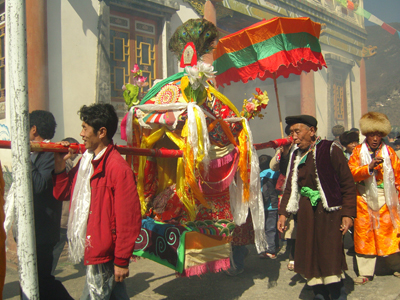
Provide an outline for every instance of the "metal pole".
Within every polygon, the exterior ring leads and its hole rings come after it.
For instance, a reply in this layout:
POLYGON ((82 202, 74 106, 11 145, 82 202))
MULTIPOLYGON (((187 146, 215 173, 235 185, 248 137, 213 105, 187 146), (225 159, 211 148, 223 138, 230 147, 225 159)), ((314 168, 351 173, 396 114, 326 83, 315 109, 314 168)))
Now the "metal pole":
POLYGON ((31 162, 29 154, 29 121, 28 98, 27 65, 26 34, 25 20, 26 20, 25 0, 8 0, 6 3, 6 36, 8 47, 7 56, 9 88, 10 109, 12 150, 12 169, 18 220, 17 252, 19 263, 19 277, 23 295, 23 299, 35 300, 39 298, 37 273, 36 252, 33 207, 33 198, 31 178, 31 162))

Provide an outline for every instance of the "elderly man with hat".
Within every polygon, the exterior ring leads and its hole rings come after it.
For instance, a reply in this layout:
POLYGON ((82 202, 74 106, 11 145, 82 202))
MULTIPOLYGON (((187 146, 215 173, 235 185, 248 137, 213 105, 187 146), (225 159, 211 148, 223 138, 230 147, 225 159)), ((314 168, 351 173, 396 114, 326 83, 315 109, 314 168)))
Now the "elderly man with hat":
POLYGON ((342 151, 333 141, 322 140, 316 135, 317 121, 314 117, 307 115, 286 117, 286 122, 290 127, 290 131, 297 148, 293 153, 290 160, 290 171, 279 211, 278 230, 285 231, 285 220, 293 213, 297 219, 297 234, 294 271, 307 279, 308 285, 313 287, 316 299, 348 299, 342 280, 344 276, 343 271, 347 269, 342 237, 353 224, 353 219, 356 215, 356 190, 352 176, 342 151))
MULTIPOLYGON (((400 175, 400 162, 394 150, 383 143, 383 138, 391 132, 391 125, 386 115, 376 112, 369 112, 360 119, 360 128, 362 133, 366 138, 363 143, 355 148, 349 162, 349 166, 357 186, 357 215, 354 226, 354 242, 359 275, 355 280, 355 284, 365 284, 373 278, 377 256, 385 256, 388 264, 394 269, 400 268, 399 261, 400 242, 399 230, 400 226, 399 207, 400 175)), ((399 273, 395 272, 395 276, 400 277, 399 273)))
POLYGON ((344 155, 348 161, 354 149, 358 144, 359 146, 359 135, 357 132, 351 131, 345 131, 344 133, 340 135, 339 140, 340 138, 340 142, 344 149, 344 155))

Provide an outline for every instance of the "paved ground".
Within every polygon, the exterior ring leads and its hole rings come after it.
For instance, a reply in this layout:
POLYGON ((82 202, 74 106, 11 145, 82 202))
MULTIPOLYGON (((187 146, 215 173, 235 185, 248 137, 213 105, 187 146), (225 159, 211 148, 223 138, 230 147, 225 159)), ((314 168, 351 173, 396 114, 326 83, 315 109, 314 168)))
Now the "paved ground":
MULTIPOLYGON (((177 278, 172 270, 149 260, 142 259, 130 265, 130 277, 126 280, 129 296, 133 299, 171 299, 175 300, 186 299, 208 299, 212 300, 251 299, 313 299, 312 290, 305 285, 305 281, 299 276, 287 269, 287 256, 283 255, 274 260, 266 259, 259 259, 253 247, 249 247, 251 253, 246 260, 245 272, 235 277, 228 276, 223 273, 213 274, 207 274, 201 277, 185 278, 177 278)), ((345 282, 349 295, 348 299, 357 300, 373 300, 382 299, 389 300, 400 299, 400 279, 391 275, 383 260, 378 261, 377 274, 373 281, 363 286, 354 286, 352 279, 355 275, 353 268, 353 256, 347 256, 349 270, 345 282)), ((62 281, 73 298, 79 299, 84 284, 85 276, 84 270, 67 262, 60 262, 57 268, 57 278, 62 281)), ((8 269, 4 291, 3 299, 19 300, 18 291, 18 273, 14 270, 8 269)))

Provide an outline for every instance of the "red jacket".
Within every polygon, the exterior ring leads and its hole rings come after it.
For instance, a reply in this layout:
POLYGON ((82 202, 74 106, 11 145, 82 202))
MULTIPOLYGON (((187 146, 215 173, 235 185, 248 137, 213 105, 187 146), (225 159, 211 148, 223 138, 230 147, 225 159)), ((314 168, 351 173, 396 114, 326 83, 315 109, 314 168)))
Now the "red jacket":
MULTIPOLYGON (((140 204, 133 172, 125 161, 118 152, 113 144, 110 144, 102 157, 98 160, 92 160, 94 172, 90 180, 91 190, 91 201, 86 234, 87 241, 89 245, 85 248, 84 261, 84 265, 101 264, 113 260, 115 265, 122 266, 127 266, 135 246, 135 242, 141 230, 141 217, 140 204)), ((76 166, 67 173, 65 172, 53 176, 53 180, 54 186, 53 191, 54 197, 58 200, 64 200, 72 197, 80 162, 76 166)))

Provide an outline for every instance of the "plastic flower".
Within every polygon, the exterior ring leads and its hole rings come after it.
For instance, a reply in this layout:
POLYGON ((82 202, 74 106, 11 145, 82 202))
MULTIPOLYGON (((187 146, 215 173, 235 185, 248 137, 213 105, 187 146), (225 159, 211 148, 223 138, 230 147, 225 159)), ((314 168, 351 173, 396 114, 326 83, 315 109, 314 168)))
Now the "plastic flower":
POLYGON ((133 78, 133 84, 138 86, 140 87, 144 87, 148 85, 148 82, 146 82, 147 78, 147 77, 142 76, 138 76, 133 78))
POLYGON ((133 75, 135 76, 139 76, 141 72, 141 70, 139 68, 138 64, 135 64, 133 70, 131 70, 131 73, 135 74, 133 75))
POLYGON ((261 110, 267 107, 269 100, 268 95, 266 91, 262 92, 258 87, 256 90, 257 94, 253 94, 254 97, 253 97, 249 99, 244 99, 243 104, 242 110, 240 114, 243 118, 244 117, 249 120, 258 117, 262 120, 264 116, 265 115, 261 114, 261 110))
POLYGON ((204 86, 206 85, 206 81, 211 78, 215 77, 215 73, 213 66, 209 64, 199 61, 197 65, 192 67, 190 66, 185 67, 185 70, 188 76, 190 84, 193 90, 197 90, 201 85, 204 86))
POLYGON ((260 105, 261 105, 263 109, 268 105, 269 99, 268 95, 266 91, 262 92, 258 87, 256 90, 258 94, 259 95, 255 95, 255 97, 258 101, 260 105))
POLYGON ((248 113, 252 113, 255 109, 256 107, 254 103, 252 102, 248 102, 245 107, 248 113))

